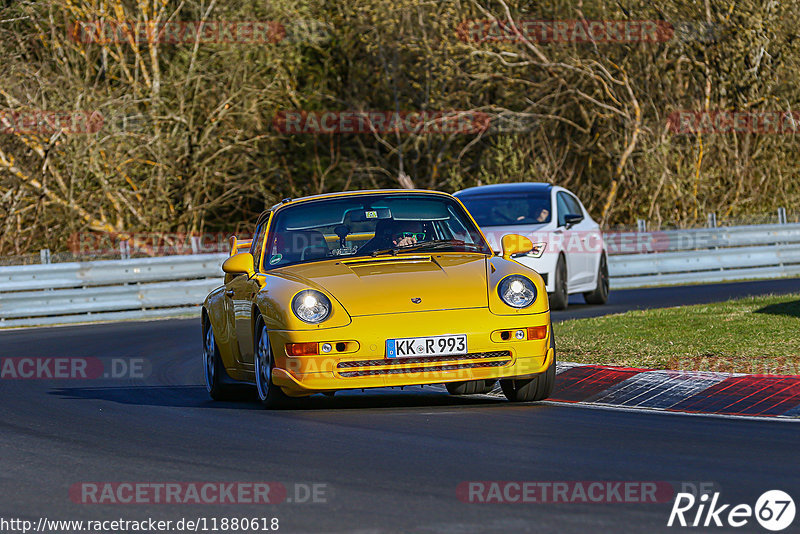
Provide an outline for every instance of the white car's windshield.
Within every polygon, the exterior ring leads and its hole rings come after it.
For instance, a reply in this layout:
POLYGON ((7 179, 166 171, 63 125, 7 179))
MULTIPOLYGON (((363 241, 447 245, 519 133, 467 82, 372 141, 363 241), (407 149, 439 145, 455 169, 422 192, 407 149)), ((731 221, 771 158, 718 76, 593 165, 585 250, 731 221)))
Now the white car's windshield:
POLYGON ((458 196, 465 205, 480 227, 539 224, 550 222, 552 213, 550 196, 549 192, 502 194, 495 193, 484 195, 472 195, 458 196))
POLYGON ((318 261, 327 259, 429 251, 444 252, 474 252, 491 255, 491 250, 461 206, 452 199, 441 195, 407 194, 366 194, 309 201, 282 208, 277 212, 269 234, 263 267, 269 269, 304 262, 318 261))

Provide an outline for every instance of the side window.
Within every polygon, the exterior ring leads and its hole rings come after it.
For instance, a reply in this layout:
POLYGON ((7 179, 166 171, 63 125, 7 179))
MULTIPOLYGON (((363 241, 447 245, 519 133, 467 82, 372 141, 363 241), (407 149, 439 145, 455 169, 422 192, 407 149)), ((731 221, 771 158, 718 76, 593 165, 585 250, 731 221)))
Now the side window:
POLYGON ((565 220, 565 216, 571 213, 570 208, 568 204, 567 198, 567 194, 563 192, 557 192, 557 222, 559 227, 566 224, 565 220))
POLYGON ((566 199, 569 207, 570 211, 569 213, 579 215, 583 215, 583 211, 579 202, 574 196, 568 194, 566 199))
POLYGON ((255 262, 255 268, 257 272, 262 271, 260 260, 263 249, 264 233, 269 219, 267 219, 258 225, 254 234, 251 249, 251 254, 253 255, 255 262))

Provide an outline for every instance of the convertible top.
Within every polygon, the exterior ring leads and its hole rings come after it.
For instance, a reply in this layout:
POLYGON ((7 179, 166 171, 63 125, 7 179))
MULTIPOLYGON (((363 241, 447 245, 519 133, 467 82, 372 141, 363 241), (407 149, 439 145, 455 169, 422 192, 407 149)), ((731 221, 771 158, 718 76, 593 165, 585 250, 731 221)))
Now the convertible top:
POLYGON ((353 195, 374 194, 425 194, 450 196, 449 194, 439 191, 416 189, 380 189, 376 190, 363 190, 327 193, 302 197, 294 199, 288 198, 283 200, 279 203, 272 206, 268 211, 273 211, 285 205, 327 198, 340 197, 344 197, 353 195))

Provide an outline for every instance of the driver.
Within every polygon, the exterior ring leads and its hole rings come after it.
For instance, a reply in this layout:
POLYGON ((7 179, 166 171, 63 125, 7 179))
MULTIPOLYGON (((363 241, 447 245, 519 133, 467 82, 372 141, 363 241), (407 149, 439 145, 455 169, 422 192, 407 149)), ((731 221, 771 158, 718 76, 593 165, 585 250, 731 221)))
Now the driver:
POLYGON ((391 219, 382 219, 376 224, 374 237, 361 248, 365 250, 378 250, 384 248, 401 247, 412 245, 426 239, 426 231, 424 225, 421 221, 398 221, 391 219))
POLYGON ((419 241, 425 240, 426 236, 426 232, 423 223, 419 221, 395 221, 395 229, 392 242, 395 246, 400 247, 407 246, 415 244, 419 241))

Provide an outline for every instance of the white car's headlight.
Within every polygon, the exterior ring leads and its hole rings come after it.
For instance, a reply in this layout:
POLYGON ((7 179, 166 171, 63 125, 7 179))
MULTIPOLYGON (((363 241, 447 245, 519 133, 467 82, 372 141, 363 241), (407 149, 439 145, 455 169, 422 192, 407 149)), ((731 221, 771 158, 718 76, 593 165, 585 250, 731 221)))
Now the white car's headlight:
POLYGON ((498 292, 501 299, 510 306, 516 308, 524 308, 532 304, 536 298, 536 289, 533 283, 526 277, 519 275, 511 275, 502 280, 498 287, 498 292))
POLYGON ((526 254, 530 257, 540 258, 544 253, 547 246, 547 242, 538 242, 534 243, 531 251, 526 254))
POLYGON ((301 320, 307 323, 316 324, 321 322, 329 317, 331 310, 331 304, 329 299, 322 293, 318 291, 309 289, 300 292, 292 299, 292 309, 295 315, 301 320))

